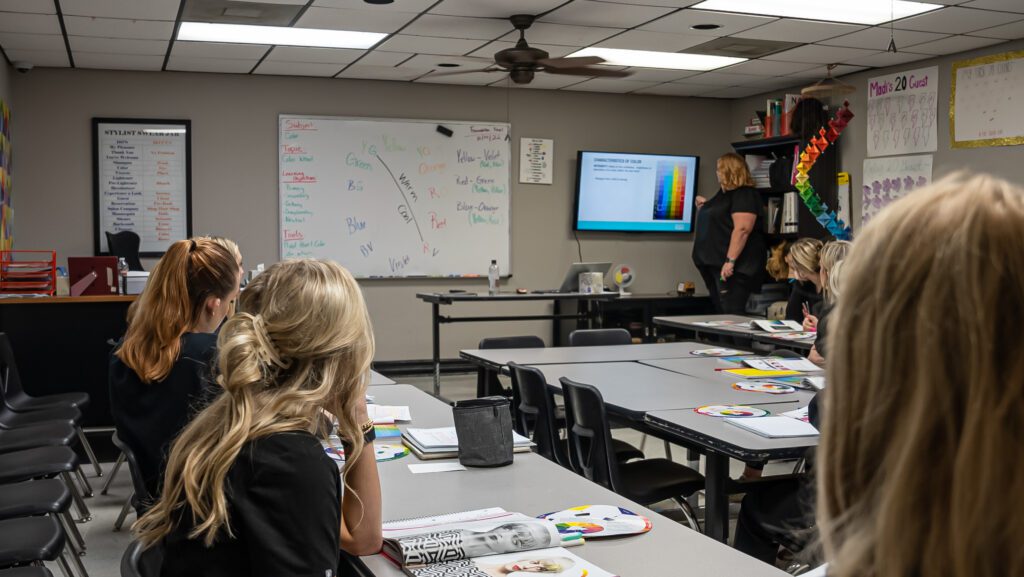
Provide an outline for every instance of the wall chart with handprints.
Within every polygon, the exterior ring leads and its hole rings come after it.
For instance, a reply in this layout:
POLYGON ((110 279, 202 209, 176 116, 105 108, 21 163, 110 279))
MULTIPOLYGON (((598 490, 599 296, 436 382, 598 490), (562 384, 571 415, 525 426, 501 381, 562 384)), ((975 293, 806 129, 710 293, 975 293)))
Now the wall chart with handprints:
POLYGON ((867 154, 871 157, 937 151, 937 101, 938 67, 929 67, 871 78, 868 82, 867 129, 867 154))
POLYGON ((869 159, 864 159, 863 170, 863 183, 862 226, 866 224, 885 207, 909 193, 930 183, 932 178, 933 155, 923 155, 869 159))
POLYGON ((430 276, 469 276, 485 274, 492 259, 497 259, 502 274, 510 274, 509 207, 511 146, 509 125, 497 123, 373 119, 282 115, 279 119, 279 144, 280 258, 328 258, 340 262, 360 278, 430 276))

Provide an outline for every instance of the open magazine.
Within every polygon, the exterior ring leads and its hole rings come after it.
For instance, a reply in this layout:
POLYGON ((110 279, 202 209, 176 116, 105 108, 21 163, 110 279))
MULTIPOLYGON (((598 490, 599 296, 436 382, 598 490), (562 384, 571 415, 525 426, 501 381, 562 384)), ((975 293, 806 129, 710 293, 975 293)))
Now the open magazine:
POLYGON ((408 575, 415 577, 488 577, 508 575, 522 575, 540 571, 564 577, 613 577, 569 552, 563 547, 583 543, 581 535, 561 535, 554 523, 494 508, 436 517, 405 520, 385 523, 383 527, 383 553, 401 566, 408 575))

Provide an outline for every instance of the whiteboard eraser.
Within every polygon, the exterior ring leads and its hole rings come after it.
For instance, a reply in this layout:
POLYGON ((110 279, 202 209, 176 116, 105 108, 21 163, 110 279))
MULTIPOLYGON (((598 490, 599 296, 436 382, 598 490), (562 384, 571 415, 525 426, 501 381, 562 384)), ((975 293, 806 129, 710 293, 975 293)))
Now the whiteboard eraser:
POLYGON ((452 137, 454 133, 452 130, 442 125, 438 125, 436 129, 437 131, 438 132, 448 137, 452 137))

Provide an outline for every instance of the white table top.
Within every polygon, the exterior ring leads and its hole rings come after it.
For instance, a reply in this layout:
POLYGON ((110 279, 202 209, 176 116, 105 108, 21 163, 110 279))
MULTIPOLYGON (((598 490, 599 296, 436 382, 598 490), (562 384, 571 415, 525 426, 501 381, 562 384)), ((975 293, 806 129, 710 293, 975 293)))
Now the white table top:
MULTIPOLYGON (((785 573, 745 555, 601 487, 533 453, 515 454, 513 464, 507 467, 413 475, 406 465, 421 462, 411 455, 395 461, 379 463, 383 495, 383 515, 386 520, 440 514, 496 506, 530 515, 537 515, 585 504, 607 504, 620 506, 652 519, 653 529, 644 535, 605 540, 589 539, 586 545, 572 549, 573 553, 623 577, 644 577, 659 575, 773 577, 785 577, 785 573)), ((410 385, 372 386, 369 391, 380 404, 410 405, 414 427, 451 426, 450 407, 410 385)), ((377 577, 399 577, 405 574, 380 554, 361 559, 377 577)))
POLYGON ((753 320, 764 320, 760 318, 737 315, 684 315, 680 316, 656 316, 653 320, 655 324, 683 328, 701 332, 718 333, 731 333, 743 335, 760 334, 764 331, 758 331, 750 328, 749 322, 753 320), (704 326, 696 323, 711 322, 716 321, 736 321, 737 324, 711 326, 704 326))
POLYGON ((681 342, 600 346, 509 349, 469 349, 460 351, 460 357, 476 362, 496 367, 505 365, 509 362, 532 365, 629 361, 649 359, 682 358, 692 358, 691 351, 710 348, 709 344, 693 341, 681 342))

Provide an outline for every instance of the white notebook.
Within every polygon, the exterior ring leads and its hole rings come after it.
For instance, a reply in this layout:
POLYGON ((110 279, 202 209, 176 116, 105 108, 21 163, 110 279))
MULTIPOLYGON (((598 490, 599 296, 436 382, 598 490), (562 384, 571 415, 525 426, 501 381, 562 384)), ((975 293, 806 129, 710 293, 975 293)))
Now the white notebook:
POLYGON ((726 418, 725 421, 730 424, 747 430, 764 437, 773 438, 806 437, 819 435, 818 430, 810 424, 797 419, 784 416, 767 416, 758 418, 726 418))

